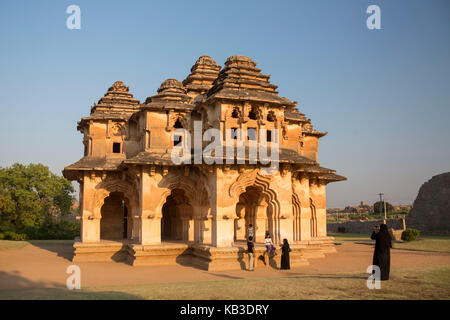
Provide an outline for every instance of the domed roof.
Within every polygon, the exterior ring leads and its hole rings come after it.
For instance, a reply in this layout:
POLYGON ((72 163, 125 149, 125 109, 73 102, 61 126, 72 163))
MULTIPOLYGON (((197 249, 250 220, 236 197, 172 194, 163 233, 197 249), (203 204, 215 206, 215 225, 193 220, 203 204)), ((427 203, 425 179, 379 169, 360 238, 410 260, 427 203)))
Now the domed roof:
POLYGON ((265 75, 261 73, 261 69, 256 67, 256 62, 249 57, 240 55, 232 55, 225 61, 225 66, 221 71, 211 87, 206 94, 207 100, 214 99, 226 99, 243 100, 265 102, 272 103, 278 105, 293 106, 296 104, 283 97, 278 97, 277 86, 269 82, 270 75, 265 75))
POLYGON ((195 96, 195 94, 202 94, 211 88, 213 83, 217 77, 221 68, 210 56, 206 55, 202 55, 191 68, 191 72, 183 82, 183 84, 186 88, 188 92, 193 92, 195 96))
POLYGON ((159 93, 147 98, 145 102, 147 104, 158 104, 166 102, 175 102, 188 103, 191 99, 186 93, 186 89, 181 82, 176 79, 171 78, 162 82, 160 86, 157 91, 159 93))
POLYGON ((170 78, 161 83, 161 84, 158 90, 157 91, 158 93, 177 92, 182 93, 186 93, 186 90, 181 82, 176 79, 172 78, 170 78))
POLYGON ((110 87, 109 87, 105 95, 98 101, 98 105, 135 105, 139 104, 139 101, 133 97, 133 95, 129 92, 129 88, 121 81, 117 81, 110 87))

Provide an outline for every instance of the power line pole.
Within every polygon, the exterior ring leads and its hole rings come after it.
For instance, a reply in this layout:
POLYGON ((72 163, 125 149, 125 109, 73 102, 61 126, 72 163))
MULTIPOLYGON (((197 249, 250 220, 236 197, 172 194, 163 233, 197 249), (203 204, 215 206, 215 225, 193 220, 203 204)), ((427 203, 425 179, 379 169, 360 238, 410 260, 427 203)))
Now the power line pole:
MULTIPOLYGON (((386 217, 386 202, 384 199, 384 220, 388 219, 386 217)), ((380 196, 380 202, 383 203, 383 201, 382 197, 384 194, 385 193, 381 193, 377 194, 380 196)))

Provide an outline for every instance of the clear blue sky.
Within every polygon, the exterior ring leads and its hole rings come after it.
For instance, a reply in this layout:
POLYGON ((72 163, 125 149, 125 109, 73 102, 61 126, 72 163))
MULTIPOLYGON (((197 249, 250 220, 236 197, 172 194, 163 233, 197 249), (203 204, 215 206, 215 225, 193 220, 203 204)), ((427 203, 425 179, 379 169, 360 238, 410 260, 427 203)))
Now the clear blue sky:
POLYGON ((173 77, 183 81, 198 56, 209 54, 222 66, 228 56, 238 54, 252 57, 264 73, 272 75, 271 82, 279 86, 280 95, 299 101, 299 110, 309 116, 317 130, 330 132, 320 142, 319 162, 347 177, 349 181, 330 184, 327 189, 327 207, 339 207, 364 201, 372 203, 378 199, 377 192, 384 192, 388 201, 398 205, 412 203, 421 184, 436 174, 450 171, 450 1, 260 1, 60 1, 1 1, 0 10, 0 166, 8 166, 15 162, 41 162, 60 175, 63 167, 76 161, 82 156, 82 136, 76 129, 76 121, 89 114, 90 106, 100 98, 114 81, 123 80, 140 101, 155 93, 161 81, 173 77), (366 26, 366 9, 371 3, 381 7, 381 30, 368 30, 366 26), (71 3, 81 7, 81 30, 66 29, 67 8, 71 3))

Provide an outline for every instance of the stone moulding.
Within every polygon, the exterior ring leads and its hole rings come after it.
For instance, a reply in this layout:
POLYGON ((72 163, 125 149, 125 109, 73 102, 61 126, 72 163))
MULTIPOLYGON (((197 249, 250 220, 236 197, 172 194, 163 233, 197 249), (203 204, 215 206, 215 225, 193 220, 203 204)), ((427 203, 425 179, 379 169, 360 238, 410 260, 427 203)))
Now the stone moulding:
MULTIPOLYGON (((154 245, 145 245, 108 241, 103 241, 99 243, 87 243, 75 242, 73 262, 105 262, 109 261, 124 262, 133 266, 149 266, 178 265, 190 266, 209 271, 232 270, 248 270, 248 257, 245 244, 236 244, 232 247, 219 248, 206 245, 181 243, 154 245)), ((290 261, 292 267, 309 265, 308 259, 324 258, 326 254, 335 252, 333 237, 324 237, 291 245, 290 261)), ((265 247, 256 245, 255 250, 255 268, 265 267, 280 268, 281 250, 277 247, 277 255, 268 258, 265 247)))

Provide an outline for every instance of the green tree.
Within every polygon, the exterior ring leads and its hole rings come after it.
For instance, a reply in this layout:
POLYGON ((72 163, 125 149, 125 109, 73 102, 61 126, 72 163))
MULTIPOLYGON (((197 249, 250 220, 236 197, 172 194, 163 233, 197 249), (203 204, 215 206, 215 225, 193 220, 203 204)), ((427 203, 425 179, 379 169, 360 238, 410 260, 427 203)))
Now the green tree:
POLYGON ((40 164, 30 164, 26 166, 15 162, 11 167, 4 168, 0 168, 0 232, 11 231, 20 233, 29 228, 39 228, 43 225, 44 221, 49 220, 56 216, 69 213, 73 200, 72 194, 74 190, 70 182, 63 177, 58 176, 52 173, 47 166, 40 164))
MULTIPOLYGON (((384 213, 384 201, 379 201, 374 204, 374 213, 384 213)), ((386 212, 390 212, 393 211, 393 207, 390 203, 386 202, 386 212)))

